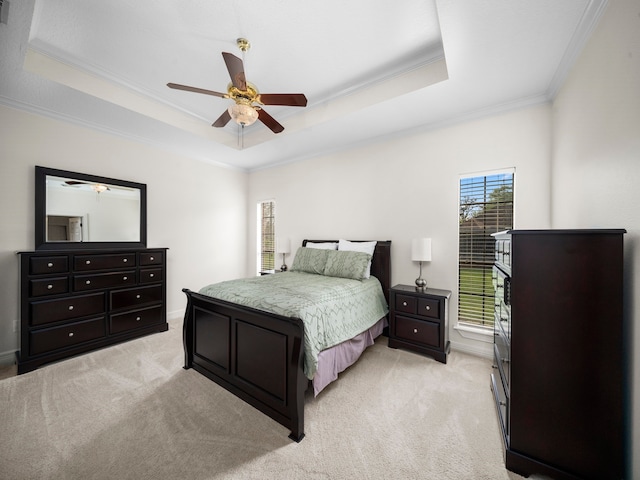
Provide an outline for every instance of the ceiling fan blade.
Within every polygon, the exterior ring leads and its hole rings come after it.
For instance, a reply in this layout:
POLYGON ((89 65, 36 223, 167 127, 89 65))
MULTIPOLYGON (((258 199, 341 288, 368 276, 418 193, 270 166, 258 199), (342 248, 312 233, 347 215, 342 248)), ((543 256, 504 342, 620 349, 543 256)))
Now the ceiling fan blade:
POLYGON ((231 119, 231 117, 228 111, 229 110, 225 110, 221 116, 211 125, 214 127, 221 128, 225 126, 231 119))
POLYGON ((282 132, 285 128, 279 123, 263 109, 258 110, 259 120, 264 124, 276 134, 282 132))
POLYGON ((240 90, 245 91, 247 90, 246 80, 243 63, 241 59, 230 53, 222 52, 222 54, 232 81, 233 85, 240 90))
POLYGON ((260 94, 259 98, 259 102, 265 105, 275 105, 292 106, 305 107, 307 104, 307 97, 303 94, 260 94))
POLYGON ((205 94, 220 97, 225 97, 226 94, 210 90, 194 87, 183 85, 172 83, 168 83, 167 85, 169 88, 183 90, 192 92, 197 93, 205 94))

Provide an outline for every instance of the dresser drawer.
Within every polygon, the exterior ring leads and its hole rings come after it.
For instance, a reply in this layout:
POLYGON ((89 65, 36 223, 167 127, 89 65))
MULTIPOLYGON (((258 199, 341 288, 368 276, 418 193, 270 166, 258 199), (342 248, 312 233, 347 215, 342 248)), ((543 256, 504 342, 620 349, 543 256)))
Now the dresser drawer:
POLYGON ((158 286, 134 288, 125 290, 112 291, 110 294, 110 308, 114 310, 118 309, 135 307, 150 304, 162 302, 163 294, 161 285, 158 286))
POLYGON ((135 329, 159 323, 161 323, 163 319, 163 306, 159 306, 130 312, 110 316, 110 333, 113 334, 135 329))
POLYGON ((33 275, 63 273, 68 272, 69 268, 67 256, 51 256, 49 257, 31 257, 29 260, 29 273, 33 275))
POLYGON ((495 333, 494 346, 494 355, 495 361, 500 373, 506 391, 509 391, 510 373, 510 349, 509 344, 500 330, 495 333))
POLYGON ((428 321, 424 321, 398 315, 395 315, 395 336, 401 339, 413 342, 418 344, 437 348, 440 347, 440 324, 428 321))
POLYGON ((417 311, 418 315, 437 319, 440 318, 439 306, 439 302, 437 299, 423 298, 419 298, 418 301, 418 307, 417 311))
POLYGON ((155 268, 151 269, 140 269, 140 276, 139 283, 144 284, 161 282, 163 278, 163 268, 155 268))
POLYGON ((164 252, 160 251, 155 252, 144 252, 140 253, 140 265, 144 266, 151 265, 162 265, 164 258, 164 252))
POLYGON ((106 336, 105 321, 105 317, 101 317, 84 321, 71 323, 57 327, 43 329, 30 332, 30 355, 36 355, 71 346, 106 336))
POLYGON ((89 295, 72 296, 63 299, 38 301, 30 302, 30 325, 40 325, 65 320, 103 313, 105 308, 105 297, 104 293, 96 293, 89 295))
POLYGON ((120 254, 106 254, 84 255, 75 255, 73 265, 75 271, 85 271, 109 269, 120 268, 135 267, 136 263, 136 253, 124 253, 120 254))
POLYGON ((29 296, 34 297, 66 293, 68 292, 68 277, 55 277, 57 278, 37 279, 33 279, 29 281, 29 296))
POLYGON ((412 296, 397 293, 395 296, 395 311, 411 314, 416 314, 417 310, 417 298, 412 296))
POLYGON ((135 271, 122 271, 118 272, 114 272, 90 275, 76 275, 73 279, 73 287, 74 291, 83 291, 132 285, 130 286, 136 285, 135 271))
POLYGON ((509 444, 509 398, 497 373, 491 373, 491 386, 493 391, 502 434, 505 443, 508 448, 509 444))

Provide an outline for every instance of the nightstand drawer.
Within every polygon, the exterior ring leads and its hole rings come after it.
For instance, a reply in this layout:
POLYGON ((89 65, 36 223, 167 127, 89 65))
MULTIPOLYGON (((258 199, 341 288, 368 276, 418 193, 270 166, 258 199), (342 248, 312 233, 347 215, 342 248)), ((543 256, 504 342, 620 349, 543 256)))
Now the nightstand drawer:
POLYGON ((439 348, 440 346, 440 324, 434 322, 418 320, 400 315, 395 315, 395 335, 396 337, 422 345, 439 348))
POLYGON ((424 316, 437 319, 440 318, 439 306, 440 302, 436 299, 426 298, 420 298, 418 301, 418 315, 424 316))
POLYGON ((395 311, 411 314, 416 314, 417 308, 417 298, 413 296, 406 295, 400 294, 395 294, 395 311))

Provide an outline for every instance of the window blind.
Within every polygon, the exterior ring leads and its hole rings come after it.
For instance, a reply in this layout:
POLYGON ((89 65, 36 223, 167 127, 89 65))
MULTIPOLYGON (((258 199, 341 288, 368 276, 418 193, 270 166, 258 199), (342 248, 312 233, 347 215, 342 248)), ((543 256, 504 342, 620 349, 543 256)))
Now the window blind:
POLYGON ((260 203, 260 226, 261 230, 260 235, 260 271, 270 270, 274 270, 275 266, 275 201, 266 201, 260 203))
POLYGON ((494 317, 494 294, 492 282, 492 269, 494 258, 494 240, 491 234, 513 228, 513 204, 514 172, 509 172, 482 176, 462 178, 460 182, 459 217, 459 269, 458 322, 479 326, 493 327, 494 317))

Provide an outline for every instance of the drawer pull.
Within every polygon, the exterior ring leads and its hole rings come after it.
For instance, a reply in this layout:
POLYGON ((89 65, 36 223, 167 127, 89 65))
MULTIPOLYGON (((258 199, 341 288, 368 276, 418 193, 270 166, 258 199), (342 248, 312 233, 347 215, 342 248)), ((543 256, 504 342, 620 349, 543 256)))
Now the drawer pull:
POLYGON ((405 306, 407 306, 407 302, 405 300, 403 303, 403 306, 407 307, 405 306))
POLYGON ((48 284, 47 286, 47 290, 48 288, 49 290, 53 288, 53 285, 52 284, 48 284))
POLYGON ((70 332, 68 335, 69 337, 73 337, 74 336, 74 332, 70 332))
POLYGON ((141 297, 140 293, 139 295, 138 293, 136 296, 136 299, 140 299, 141 297))
POLYGON ((139 317, 138 315, 136 318, 136 321, 140 321, 141 319, 140 315, 139 317))
POLYGON ((153 278, 154 276, 154 275, 152 272, 149 276, 151 277, 149 278, 153 278))
POLYGON ((70 311, 74 309, 74 307, 75 306, 71 305, 68 307, 68 311, 69 309, 70 311))
POLYGON ((123 281, 125 281, 129 279, 127 278, 129 277, 125 276, 123 277, 123 281))
POLYGON ((426 307, 426 310, 430 311, 428 310, 430 310, 430 306, 428 304, 426 307))
POLYGON ((129 260, 126 258, 124 258, 123 261, 125 263, 129 260))
POLYGON ((50 261, 47 265, 47 267, 48 267, 50 268, 54 266, 55 265, 51 262, 50 261))
POLYGON ((90 280, 86 280, 86 285, 90 285, 91 283, 91 281, 90 280))
POLYGON ((85 263, 87 265, 91 264, 91 261, 90 260, 86 260, 85 263))
POLYGON ((413 331, 414 334, 417 334, 418 333, 418 329, 416 328, 414 328, 413 331))
POLYGON ((152 257, 151 255, 150 260, 153 261, 154 259, 153 255, 152 257))

